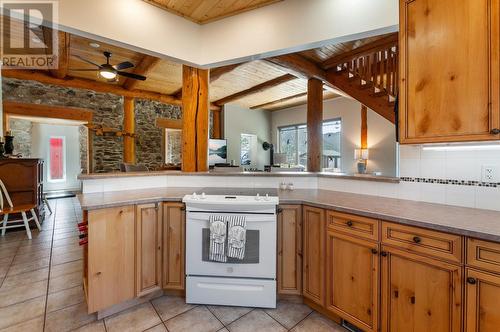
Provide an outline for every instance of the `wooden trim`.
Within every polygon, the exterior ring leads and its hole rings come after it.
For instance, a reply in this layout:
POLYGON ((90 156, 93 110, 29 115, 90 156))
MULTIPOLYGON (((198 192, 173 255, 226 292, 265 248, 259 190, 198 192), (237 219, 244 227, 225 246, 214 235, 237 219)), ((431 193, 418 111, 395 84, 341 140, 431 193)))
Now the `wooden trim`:
POLYGON ((8 101, 3 101, 3 112, 4 114, 25 116, 47 118, 52 118, 88 122, 88 123, 92 122, 93 116, 93 112, 89 110, 80 108, 47 105, 23 103, 8 101))
POLYGON ((163 280, 162 287, 165 289, 181 291, 185 289, 185 219, 184 204, 176 202, 164 202, 162 210, 163 216, 163 280))
POLYGON ((322 130, 323 120, 323 82, 315 78, 311 78, 308 82, 307 111, 307 160, 307 170, 311 172, 317 172, 321 171, 323 140, 322 130))
POLYGON ((326 81, 326 73, 324 69, 314 62, 298 54, 294 53, 266 59, 265 60, 286 69, 290 73, 296 76, 308 79, 312 78, 316 78, 320 80, 326 81))
POLYGON ((194 172, 199 171, 203 172, 208 170, 208 157, 209 115, 208 110, 209 103, 208 78, 209 74, 207 70, 200 69, 184 65, 183 68, 183 89, 182 98, 183 116, 182 139, 182 171, 187 172, 194 172))
POLYGON ((222 134, 222 130, 221 123, 222 123, 221 119, 222 115, 222 111, 212 111, 213 117, 213 133, 212 138, 215 139, 220 139, 223 137, 222 134))
MULTIPOLYGON (((155 66, 161 62, 159 58, 147 55, 146 54, 135 68, 133 72, 135 74, 146 76, 153 70, 155 66)), ((127 78, 122 85, 125 89, 129 90, 133 90, 137 88, 137 87, 141 82, 140 80, 136 80, 131 78, 127 78)))
POLYGON ((68 77, 61 79, 53 77, 44 72, 29 70, 22 70, 2 69, 2 76, 5 77, 26 80, 32 80, 47 84, 51 84, 56 85, 75 88, 92 90, 97 92, 114 94, 134 98, 155 100, 163 103, 177 105, 181 105, 181 100, 169 95, 142 90, 128 90, 118 85, 108 83, 104 83, 87 79, 68 77))
POLYGON ((156 118, 155 122, 156 127, 167 129, 182 129, 183 125, 182 120, 180 119, 157 118, 156 118))
POLYGON ((267 89, 274 87, 292 80, 296 79, 296 76, 290 74, 286 74, 273 79, 259 84, 242 91, 236 93, 225 97, 214 102, 215 105, 220 106, 239 99, 246 97, 246 96, 261 92, 267 89))
POLYGON ((380 39, 364 45, 351 51, 343 53, 337 56, 328 59, 322 62, 321 67, 325 69, 329 69, 338 65, 346 62, 350 60, 370 54, 378 50, 382 50, 392 45, 396 46, 398 42, 398 33, 393 33, 380 39))
POLYGON ((367 108, 365 105, 361 105, 361 148, 363 149, 367 149, 368 147, 368 133, 367 114, 367 108))
POLYGON ((496 273, 500 273, 500 243, 491 242, 472 238, 468 238, 466 248, 466 265, 474 267, 483 270, 491 271, 496 273))
POLYGON ((123 107, 124 107, 123 128, 124 133, 132 135, 125 135, 123 138, 123 159, 124 163, 128 163, 135 164, 135 138, 133 134, 135 133, 135 99, 130 97, 125 97, 123 107))

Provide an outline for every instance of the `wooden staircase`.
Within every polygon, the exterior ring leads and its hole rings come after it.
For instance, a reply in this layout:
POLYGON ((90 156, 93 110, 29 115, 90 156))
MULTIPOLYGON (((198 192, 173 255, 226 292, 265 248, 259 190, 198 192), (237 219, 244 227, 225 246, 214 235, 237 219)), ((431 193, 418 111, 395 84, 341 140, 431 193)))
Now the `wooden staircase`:
POLYGON ((328 63, 323 64, 325 68, 329 68, 327 72, 327 78, 329 83, 374 111, 393 123, 395 123, 395 101, 398 91, 398 41, 397 35, 382 41, 377 45, 368 48, 360 49, 328 63))

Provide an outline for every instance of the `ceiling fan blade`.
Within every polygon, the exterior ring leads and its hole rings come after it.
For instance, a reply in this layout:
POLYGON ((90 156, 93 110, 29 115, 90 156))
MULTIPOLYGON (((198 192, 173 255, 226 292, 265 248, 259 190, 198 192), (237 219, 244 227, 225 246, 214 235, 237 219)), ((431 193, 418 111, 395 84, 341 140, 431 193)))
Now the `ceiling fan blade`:
POLYGON ((146 81, 146 77, 141 75, 125 72, 119 71, 116 73, 122 76, 138 80, 146 81))
POLYGON ((127 61, 120 63, 113 66, 116 70, 122 70, 134 67, 134 66, 135 65, 128 61, 127 61))
POLYGON ((95 63, 91 61, 77 55, 73 55, 77 58, 85 62, 98 67, 99 68, 101 68, 101 65, 95 63))

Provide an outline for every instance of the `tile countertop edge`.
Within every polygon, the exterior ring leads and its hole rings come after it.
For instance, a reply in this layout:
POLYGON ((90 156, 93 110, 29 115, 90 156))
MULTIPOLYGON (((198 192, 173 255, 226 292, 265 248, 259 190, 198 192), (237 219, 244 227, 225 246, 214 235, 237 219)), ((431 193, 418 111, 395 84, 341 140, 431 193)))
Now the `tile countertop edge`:
MULTIPOLYGON (((280 204, 303 204, 315 207, 329 209, 335 211, 349 213, 401 224, 418 227, 486 240, 500 242, 500 230, 487 230, 491 223, 481 226, 476 223, 464 226, 454 226, 444 219, 443 223, 436 223, 432 221, 425 221, 425 214, 421 218, 373 211, 365 209, 349 206, 339 203, 331 203, 318 200, 315 194, 311 193, 305 197, 286 197, 280 198, 280 204)), ((181 202, 183 195, 190 192, 188 188, 184 188, 173 193, 162 192, 160 193, 154 193, 150 196, 141 197, 141 195, 134 195, 132 190, 130 196, 121 198, 113 199, 113 192, 97 194, 78 195, 83 210, 92 210, 110 207, 114 207, 132 204, 141 204, 159 202, 181 202), (85 202, 83 196, 88 196, 97 201, 96 203, 90 202, 85 202)), ((435 205, 442 209, 450 209, 449 214, 463 213, 455 209, 470 211, 470 215, 471 221, 481 217, 480 214, 484 214, 484 218, 490 220, 498 214, 499 226, 496 228, 500 228, 500 212, 493 211, 436 204, 405 200, 397 200, 404 204, 428 204, 435 205)), ((380 197, 358 194, 349 194, 360 198, 369 199, 372 197, 376 199, 388 199, 380 197)), ((338 193, 332 190, 332 194, 338 193)))
POLYGON ((400 178, 395 177, 368 175, 357 175, 339 174, 324 172, 240 172, 191 172, 169 171, 152 171, 150 172, 128 172, 102 173, 82 174, 78 175, 78 180, 94 180, 116 178, 141 177, 160 176, 222 176, 235 177, 239 176, 248 177, 315 177, 352 180, 396 183, 400 183, 400 178))

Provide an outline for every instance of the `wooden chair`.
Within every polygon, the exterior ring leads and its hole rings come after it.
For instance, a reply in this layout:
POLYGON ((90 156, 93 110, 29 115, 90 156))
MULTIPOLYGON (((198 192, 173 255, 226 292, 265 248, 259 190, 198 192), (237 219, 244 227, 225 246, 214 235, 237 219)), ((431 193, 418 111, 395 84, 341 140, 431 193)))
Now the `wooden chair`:
POLYGON ((6 188, 3 182, 0 179, 0 216, 4 215, 3 216, 3 220, 0 220, 1 230, 1 235, 4 236, 7 228, 12 228, 25 227, 28 238, 32 239, 31 231, 29 225, 29 221, 34 220, 39 230, 41 231, 41 227, 37 216, 35 212, 35 204, 26 204, 14 206, 6 188), (21 213, 22 219, 12 220, 8 220, 9 214, 21 213), (8 203, 8 207, 4 207, 4 195, 8 203), (27 216, 27 212, 31 212, 31 216, 29 219, 27 216), (7 226, 8 223, 16 223, 15 225, 7 226), (16 224, 22 221, 24 223, 20 225, 16 224))

